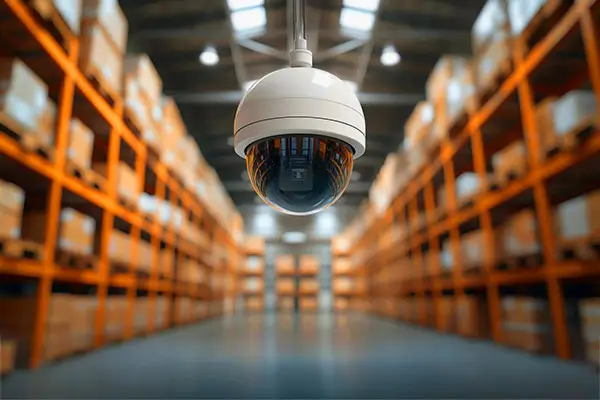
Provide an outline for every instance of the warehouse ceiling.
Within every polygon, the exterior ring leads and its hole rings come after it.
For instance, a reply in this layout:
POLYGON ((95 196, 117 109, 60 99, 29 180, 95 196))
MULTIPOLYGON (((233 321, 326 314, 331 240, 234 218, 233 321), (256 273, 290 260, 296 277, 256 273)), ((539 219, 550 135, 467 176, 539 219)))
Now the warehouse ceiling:
MULTIPOLYGON (((121 0, 121 5, 130 23, 129 53, 144 52, 149 54, 163 80, 165 94, 173 96, 178 103, 190 134, 196 138, 206 159, 216 170, 237 206, 249 216, 261 206, 246 177, 244 161, 234 153, 232 145, 233 121, 236 107, 248 82, 287 65, 286 55, 290 40, 291 0, 264 0, 266 24, 245 31, 235 30, 230 7, 235 3, 261 3, 256 0, 175 0, 121 0), (219 56, 219 63, 210 67, 199 62, 199 55, 208 46, 214 46, 219 56)), ((351 209, 358 206, 368 195, 368 190, 387 154, 397 149, 403 138, 403 127, 415 104, 424 98, 426 79, 440 56, 447 53, 470 54, 470 28, 484 4, 484 0, 381 0, 373 13, 373 27, 365 30, 350 29, 339 24, 344 0, 307 0, 307 33, 309 46, 315 57, 314 67, 328 71, 355 84, 365 112, 367 125, 367 153, 356 162, 354 181, 337 206, 351 209), (380 60, 383 48, 392 44, 401 56, 401 63, 385 67, 380 60)), ((372 0, 353 0, 360 7, 368 7, 372 0)), ((362 24, 361 20, 354 20, 353 24, 362 24)))

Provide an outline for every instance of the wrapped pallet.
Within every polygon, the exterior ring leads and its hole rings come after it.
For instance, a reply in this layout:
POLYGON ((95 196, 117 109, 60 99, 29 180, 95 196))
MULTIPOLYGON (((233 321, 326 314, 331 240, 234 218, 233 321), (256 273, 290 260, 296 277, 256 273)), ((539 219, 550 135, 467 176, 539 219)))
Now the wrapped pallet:
POLYGON ((597 365, 600 364, 600 298, 588 298, 580 301, 579 308, 579 313, 581 320, 582 334, 585 344, 585 355, 587 360, 597 365))
POLYGON ((558 206, 556 214, 556 223, 559 233, 558 237, 560 246, 565 250, 575 251, 577 257, 585 259, 595 259, 597 254, 593 247, 593 243, 597 242, 600 237, 600 190, 596 190, 565 202, 558 206))
POLYGON ((514 142, 495 154, 492 159, 496 183, 503 185, 507 184, 510 180, 522 177, 528 171, 528 163, 526 147, 523 141, 519 140, 514 142))
POLYGON ((3 193, 0 197, 0 239, 10 238, 17 239, 21 237, 21 229, 23 214, 23 209, 25 198, 25 192, 19 187, 11 183, 3 181, 0 181, 0 193, 3 193))
MULTIPOLYGON (((541 253, 541 244, 538 235, 538 228, 535 210, 524 210, 508 218, 499 234, 503 235, 503 246, 504 254, 509 257, 534 256, 541 253)), ((501 257, 500 253, 497 257, 501 257)))
POLYGON ((92 164, 92 157, 94 141, 94 133, 84 124, 78 119, 75 118, 71 120, 69 132, 69 142, 67 150, 67 159, 79 168, 85 170, 91 168, 92 164))
POLYGON ((548 353, 552 351, 553 347, 553 338, 549 306, 547 300, 521 296, 507 296, 502 299, 502 311, 503 319, 504 337, 506 344, 524 349, 536 353, 548 353))

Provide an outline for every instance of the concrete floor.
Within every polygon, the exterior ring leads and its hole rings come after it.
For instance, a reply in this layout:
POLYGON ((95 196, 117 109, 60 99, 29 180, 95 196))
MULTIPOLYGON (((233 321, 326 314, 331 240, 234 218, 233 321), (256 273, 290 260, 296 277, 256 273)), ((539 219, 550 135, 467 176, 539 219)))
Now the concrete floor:
POLYGON ((445 336, 379 318, 360 315, 306 315, 294 318, 288 315, 255 315, 217 319, 108 348, 42 368, 33 372, 17 372, 2 380, 2 398, 76 398, 80 399, 139 398, 439 398, 598 398, 599 390, 598 374, 586 365, 565 363, 553 358, 532 356, 485 342, 471 342, 458 337, 445 336))

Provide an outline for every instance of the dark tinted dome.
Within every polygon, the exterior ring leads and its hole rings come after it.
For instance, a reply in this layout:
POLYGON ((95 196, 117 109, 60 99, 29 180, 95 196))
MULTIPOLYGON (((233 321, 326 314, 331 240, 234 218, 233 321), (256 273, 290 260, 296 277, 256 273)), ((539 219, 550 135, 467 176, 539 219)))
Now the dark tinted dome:
POLYGON ((252 144, 246 151, 246 163, 249 176, 255 190, 264 201, 281 211, 296 214, 307 214, 314 213, 334 203, 341 195, 349 183, 353 164, 353 153, 351 147, 341 141, 306 135, 291 135, 266 139, 252 144))

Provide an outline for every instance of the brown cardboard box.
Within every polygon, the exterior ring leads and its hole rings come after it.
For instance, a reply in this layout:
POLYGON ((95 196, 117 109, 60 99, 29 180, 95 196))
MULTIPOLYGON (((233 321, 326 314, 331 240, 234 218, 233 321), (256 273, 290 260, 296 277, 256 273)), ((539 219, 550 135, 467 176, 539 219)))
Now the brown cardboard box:
POLYGON ((0 193, 3 193, 0 197, 0 238, 21 238, 21 227, 23 207, 25 198, 25 193, 21 188, 11 183, 3 181, 0 181, 0 193))
POLYGON ((162 107, 162 133, 161 137, 162 141, 162 146, 164 150, 177 150, 179 141, 183 137, 187 136, 187 132, 178 108, 173 98, 169 97, 162 97, 161 101, 162 107))
POLYGON ((300 273, 305 274, 315 274, 319 272, 319 261, 318 257, 311 255, 301 255, 299 261, 299 267, 300 273))
POLYGON ((16 353, 17 349, 17 345, 16 341, 2 337, 0 340, 0 374, 3 375, 7 374, 13 371, 15 367, 16 353))
POLYGON ((485 337, 489 329, 488 310, 485 302, 481 299, 475 296, 467 296, 456 298, 456 309, 458 330, 464 334, 471 337, 485 337))
POLYGON ((118 52, 112 44, 109 37, 99 25, 91 24, 84 24, 82 27, 79 66, 83 73, 94 78, 99 81, 101 87, 113 94, 120 94, 122 91, 122 74, 123 62, 121 53, 118 52))
POLYGON ((586 342, 585 355, 587 360, 595 364, 600 364, 600 340, 596 339, 592 340, 590 340, 586 342))
POLYGON ((147 97, 151 104, 159 103, 162 92, 162 81, 148 55, 144 54, 140 54, 138 55, 127 55, 124 64, 124 76, 126 80, 131 77, 135 78, 141 92, 147 97))
POLYGON ((245 238, 245 247, 246 253, 251 254, 263 254, 265 249, 265 242, 264 238, 256 236, 250 236, 245 238))
POLYGON ((123 266, 128 266, 131 262, 131 242, 130 235, 117 230, 113 230, 110 234, 109 242, 108 257, 111 262, 116 264, 120 264, 123 266))
POLYGON ((37 137, 42 145, 50 147, 54 142, 55 138, 57 115, 57 108, 55 104, 51 99, 47 99, 46 106, 43 111, 38 120, 38 129, 35 131, 38 133, 37 137))
POLYGON ((19 214, 15 214, 7 212, 4 208, 0 208, 0 238, 8 238, 17 239, 21 237, 21 228, 22 216, 19 214))
POLYGON ((135 75, 130 74, 125 76, 123 88, 124 88, 125 112, 139 130, 144 141, 153 148, 158 149, 161 144, 161 133, 160 126, 156 120, 162 118, 160 114, 161 108, 143 95, 139 82, 135 75), (155 116, 154 107, 156 107, 158 115, 155 116))
POLYGON ((275 267, 278 274, 292 274, 296 272, 295 264, 295 260, 293 255, 277 255, 275 261, 275 267))
POLYGON ((261 311, 263 307, 263 302, 262 298, 258 297, 252 297, 250 298, 246 298, 244 308, 249 311, 261 311))
POLYGON ((82 8, 81 0, 71 0, 67 1, 55 0, 29 0, 28 2, 44 19, 49 20, 53 17, 55 9, 59 13, 63 20, 71 31, 76 34, 79 33, 82 8))
POLYGON ((342 298, 336 298, 334 301, 334 310, 337 311, 345 311, 349 309, 350 308, 350 304, 348 299, 342 298))
POLYGON ((112 47, 120 54, 125 54, 128 35, 128 23, 117 1, 111 0, 83 0, 83 5, 82 18, 84 24, 100 25, 109 38, 112 47))
POLYGON ((145 272, 149 274, 151 273, 152 264, 153 258, 153 250, 151 244, 145 240, 141 239, 138 243, 136 268, 138 271, 145 272))
POLYGON ((69 143, 67 153, 67 157, 77 166, 84 169, 89 169, 91 165, 94 141, 94 133, 78 119, 75 118, 71 120, 69 138, 69 143))
POLYGON ((442 323, 440 330, 444 332, 452 332, 456 331, 457 325, 456 316, 456 312, 455 303, 453 298, 449 296, 442 296, 439 301, 438 308, 438 313, 440 313, 442 317, 441 319, 442 323))
POLYGON ((160 255, 159 263, 161 272, 165 278, 172 278, 174 273, 175 261, 175 256, 172 250, 163 249, 165 250, 161 250, 160 255))
POLYGON ((409 150, 415 149, 421 146, 425 148, 429 148, 429 138, 431 133, 433 120, 434 120, 434 111, 432 103, 424 101, 417 104, 411 115, 405 125, 405 148, 409 150))
POLYGON ((510 67, 512 62, 511 58, 512 54, 510 45, 509 34, 505 32, 497 32, 492 38, 487 48, 475 56, 475 73, 477 90, 481 93, 487 92, 495 88, 496 83, 501 76, 510 72, 510 67))
MULTIPOLYGON (((116 168, 117 190, 117 194, 133 204, 138 204, 138 200, 141 194, 140 185, 137 178, 136 171, 123 162, 119 162, 116 168)), ((104 176, 107 176, 107 163, 93 163, 93 169, 104 176)))
POLYGON ((6 114, 25 128, 25 134, 29 131, 36 131, 38 121, 45 108, 48 96, 48 89, 44 82, 31 71, 21 60, 14 58, 0 57, 0 110, 6 114))
POLYGON ((244 269, 246 272, 250 272, 254 274, 262 274, 264 270, 264 261, 262 258, 254 256, 255 257, 247 257, 245 262, 244 269))
POLYGON ((332 287, 334 292, 338 292, 342 293, 349 292, 353 291, 355 288, 355 279, 347 277, 336 277, 338 278, 334 278, 332 287))
POLYGON ((527 154, 524 142, 519 140, 508 146, 494 155, 492 160, 496 179, 500 185, 506 184, 513 174, 514 178, 523 176, 527 171, 528 167, 527 154))
POLYGON ((444 100, 450 79, 453 77, 459 76, 462 70, 464 70, 468 63, 468 59, 462 56, 456 55, 445 55, 437 62, 427 81, 426 87, 427 95, 427 100, 433 103, 444 100))
MULTIPOLYGON (((96 228, 95 220, 90 217, 70 208, 66 208, 60 211, 58 241, 57 245, 60 249, 83 255, 92 255, 94 248, 94 239, 96 228)), ((36 211, 24 213, 22 235, 24 239, 40 243, 44 243, 45 231, 45 227, 47 216, 45 212, 36 211)))
POLYGON ((579 312, 581 323, 582 335, 587 342, 598 340, 600 337, 600 298, 588 298, 590 299, 581 300, 579 304, 579 312))
POLYGON ((507 256, 520 256, 537 254, 541 251, 541 247, 537 231, 537 222, 536 215, 534 210, 524 210, 514 215, 508 219, 500 232, 504 236, 503 245, 507 256))
POLYGON ((68 323, 62 323, 46 327, 46 334, 44 341, 44 360, 50 361, 62 358, 71 354, 71 331, 68 323))
MULTIPOLYGON (((559 205, 556 213, 556 217, 559 233, 559 241, 565 244, 600 236, 600 190, 598 190, 570 200, 559 205)), ((596 258, 593 251, 587 255, 581 254, 589 258, 596 258)))
POLYGON ((301 298, 299 302, 300 309, 304 311, 314 311, 318 310, 319 306, 317 298, 312 298, 308 297, 310 298, 301 298))
POLYGON ((296 289, 295 280, 294 278, 278 278, 277 281, 277 292, 280 293, 291 293, 295 292, 296 289))
POLYGON ((311 278, 309 279, 305 278, 300 280, 299 287, 299 291, 302 293, 315 293, 319 291, 319 281, 320 280, 311 278))
POLYGON ((509 27, 509 19, 506 0, 487 0, 485 4, 473 25, 471 34, 472 38, 472 47, 475 54, 479 54, 486 49, 498 34, 507 34, 509 27))
POLYGON ((524 296, 505 296, 502 300, 502 304, 503 320, 508 323, 531 325, 546 325, 550 323, 550 314, 548 302, 542 299, 538 299, 524 296))
POLYGON ((539 353, 548 353, 552 352, 553 346, 552 334, 551 327, 547 325, 537 325, 513 323, 504 323, 504 340, 506 344, 532 352, 539 353))
POLYGON ((350 261, 346 258, 337 258, 333 260, 332 264, 332 268, 334 275, 337 274, 346 274, 351 272, 351 266, 350 261))

